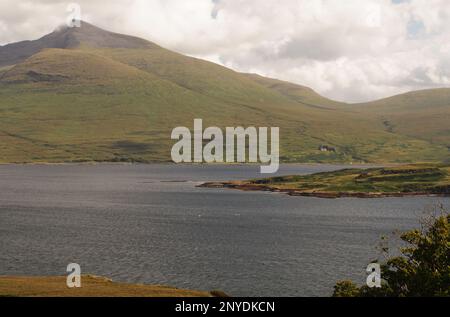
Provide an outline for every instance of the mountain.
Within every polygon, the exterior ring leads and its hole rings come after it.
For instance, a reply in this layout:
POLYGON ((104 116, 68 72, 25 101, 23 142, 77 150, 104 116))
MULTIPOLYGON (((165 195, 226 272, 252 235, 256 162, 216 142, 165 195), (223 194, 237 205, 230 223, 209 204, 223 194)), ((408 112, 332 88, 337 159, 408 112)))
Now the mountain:
POLYGON ((331 109, 344 106, 346 104, 331 100, 322 96, 317 93, 312 89, 308 87, 295 84, 288 82, 270 78, 264 77, 257 74, 242 74, 245 76, 266 87, 276 91, 294 101, 314 108, 331 109))
POLYGON ((411 92, 380 100, 363 104, 352 105, 353 109, 372 117, 377 116, 383 123, 389 131, 411 137, 428 141, 434 144, 440 144, 450 146, 450 89, 445 88, 436 89, 417 91, 411 92))
POLYGON ((450 90, 428 91, 425 95, 399 96, 372 103, 354 105, 337 102, 321 96, 310 88, 253 74, 242 74, 216 64, 170 51, 146 40, 106 31, 82 21, 80 29, 63 27, 35 41, 25 41, 0 47, 0 162, 140 161, 145 162, 169 161, 172 142, 170 138, 171 130, 178 126, 192 127, 194 118, 202 118, 205 126, 279 126, 281 133, 281 159, 285 162, 392 162, 445 161, 449 156, 448 105, 446 101, 450 90), (319 152, 320 145, 334 147, 336 152, 319 152), (421 129, 408 125, 408 119, 421 129))
POLYGON ((145 40, 131 36, 123 35, 105 31, 83 21, 81 28, 74 28, 60 27, 53 32, 37 40, 31 41, 24 41, 7 45, 0 47, 0 67, 14 64, 22 62, 26 59, 46 48, 54 48, 67 49, 76 48, 81 45, 85 45, 90 47, 127 48, 151 48, 154 44, 145 40))

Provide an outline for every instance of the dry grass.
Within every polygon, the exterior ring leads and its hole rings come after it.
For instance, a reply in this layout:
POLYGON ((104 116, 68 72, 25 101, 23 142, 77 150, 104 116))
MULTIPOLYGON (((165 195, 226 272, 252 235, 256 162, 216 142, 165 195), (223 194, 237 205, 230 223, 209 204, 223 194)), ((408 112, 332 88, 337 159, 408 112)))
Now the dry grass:
POLYGON ((66 277, 10 277, 8 276, 0 277, 0 297, 210 297, 213 295, 209 292, 186 290, 179 289, 171 287, 154 285, 141 285, 118 283, 113 282, 106 278, 99 277, 88 275, 83 275, 81 279, 81 288, 68 288, 66 285, 66 277))

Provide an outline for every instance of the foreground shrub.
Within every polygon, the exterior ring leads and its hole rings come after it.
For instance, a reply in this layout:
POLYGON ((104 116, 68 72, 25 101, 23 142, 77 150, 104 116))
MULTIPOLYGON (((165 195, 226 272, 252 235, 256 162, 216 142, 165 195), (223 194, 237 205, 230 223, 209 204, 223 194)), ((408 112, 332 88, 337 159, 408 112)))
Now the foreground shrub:
POLYGON ((389 257, 389 247, 381 248, 387 259, 381 266, 382 288, 359 287, 351 281, 338 282, 334 288, 333 297, 450 297, 450 215, 441 205, 439 215, 430 216, 422 225, 421 229, 414 230, 404 233, 399 237, 407 245, 400 249, 401 256, 389 257))

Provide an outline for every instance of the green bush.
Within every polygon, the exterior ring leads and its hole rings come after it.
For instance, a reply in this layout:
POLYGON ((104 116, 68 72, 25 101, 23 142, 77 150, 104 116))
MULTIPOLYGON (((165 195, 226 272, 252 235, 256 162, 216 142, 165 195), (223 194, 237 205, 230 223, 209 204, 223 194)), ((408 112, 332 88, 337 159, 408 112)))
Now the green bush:
MULTIPOLYGON (((381 288, 370 288, 366 286, 360 287, 350 281, 346 281, 338 282, 334 288, 334 297, 446 297, 450 296, 450 214, 441 208, 441 214, 430 218, 424 222, 421 229, 407 232, 401 235, 401 240, 405 242, 407 246, 400 249, 401 254, 400 256, 388 258, 386 262, 381 264, 381 275, 383 282, 381 288)), ((389 248, 383 248, 383 253, 388 254, 389 248)))

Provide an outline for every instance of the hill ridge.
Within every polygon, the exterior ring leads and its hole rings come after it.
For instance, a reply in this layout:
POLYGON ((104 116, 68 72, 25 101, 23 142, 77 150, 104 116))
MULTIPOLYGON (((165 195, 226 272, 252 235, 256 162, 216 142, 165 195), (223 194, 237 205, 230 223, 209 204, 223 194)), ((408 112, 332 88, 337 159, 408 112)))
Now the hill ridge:
POLYGON ((446 89, 419 93, 421 98, 402 96, 380 101, 382 104, 346 104, 323 97, 310 88, 288 82, 252 74, 240 73, 223 66, 168 50, 149 41, 103 30, 86 23, 80 29, 61 28, 34 42, 34 55, 29 48, 30 42, 23 42, 8 47, 17 50, 16 63, 11 65, 11 56, 5 56, 5 46, 0 48, 0 162, 58 162, 105 161, 153 162, 170 161, 171 131, 176 126, 191 127, 195 118, 202 118, 207 126, 281 127, 281 162, 304 162, 339 163, 346 162, 397 163, 445 161, 449 159, 450 141, 450 108, 446 89), (322 151, 331 147, 335 151, 322 151))
POLYGON ((80 27, 59 26, 54 31, 35 40, 27 40, 0 46, 0 67, 12 65, 20 62, 46 48, 53 48, 68 49, 75 48, 83 44, 93 47, 104 47, 113 48, 117 47, 130 48, 145 48, 158 47, 157 45, 149 41, 136 37, 112 32, 104 30, 86 22, 82 21, 80 27))

